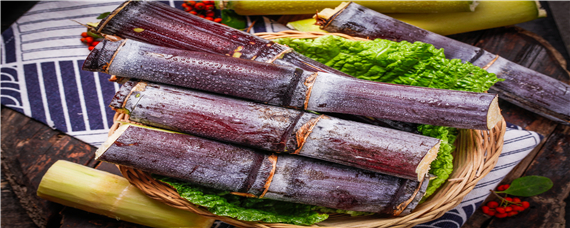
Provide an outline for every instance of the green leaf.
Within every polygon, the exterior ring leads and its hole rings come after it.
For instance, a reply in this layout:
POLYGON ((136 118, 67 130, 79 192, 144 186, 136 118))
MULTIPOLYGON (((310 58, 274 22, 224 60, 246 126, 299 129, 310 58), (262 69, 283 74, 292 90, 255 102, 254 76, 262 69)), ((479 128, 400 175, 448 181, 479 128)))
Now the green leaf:
POLYGON ((141 28, 135 28, 132 30, 138 33, 142 32, 145 30, 141 28))
POLYGON ((107 17, 111 12, 106 12, 101 14, 95 19, 103 19, 107 17))
POLYGON ((540 194, 545 192, 549 190, 553 186, 553 182, 549 178, 540 176, 527 176, 518 178, 513 181, 510 186, 507 190, 500 192, 496 193, 505 193, 511 195, 524 197, 528 197, 540 194))
POLYGON ((221 15, 222 21, 221 23, 233 28, 240 30, 246 28, 247 25, 245 17, 242 16, 237 14, 236 12, 232 10, 225 9, 221 11, 221 15))

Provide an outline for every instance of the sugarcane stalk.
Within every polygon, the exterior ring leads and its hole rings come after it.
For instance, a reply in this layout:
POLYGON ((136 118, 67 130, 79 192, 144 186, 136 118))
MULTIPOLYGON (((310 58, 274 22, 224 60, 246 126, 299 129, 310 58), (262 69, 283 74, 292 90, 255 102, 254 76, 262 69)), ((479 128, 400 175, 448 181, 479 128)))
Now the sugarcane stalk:
POLYGON ((244 148, 179 133, 129 124, 124 124, 116 130, 108 140, 96 153, 97 159, 177 179, 204 186, 251 196, 348 210, 378 212, 395 215, 402 213, 410 205, 415 205, 425 187, 428 177, 421 182, 399 178, 298 156, 278 155, 270 155, 244 148))
POLYGON ((160 84, 141 82, 134 86, 128 84, 120 89, 117 94, 131 94, 127 97, 114 96, 113 104, 125 104, 121 106, 110 106, 115 109, 130 114, 130 120, 147 125, 163 128, 221 141, 238 144, 280 153, 290 153, 359 168, 408 179, 421 180, 426 174, 432 161, 436 158, 440 143, 439 139, 424 136, 326 116, 322 116, 296 110, 260 104, 160 84))
MULTIPOLYGON (((313 1, 291 0, 274 1, 244 0, 238 1, 221 1, 218 5, 222 9, 231 9, 242 15, 277 15, 300 14, 312 14, 317 10, 334 7, 343 1, 327 1, 321 0, 313 1)), ((477 6, 478 2, 474 1, 353 1, 362 5, 382 13, 436 13, 459 12, 473 12, 477 6)))
POLYGON ((353 36, 366 37, 371 39, 380 38, 400 41, 405 40, 411 42, 419 41, 432 44, 437 48, 443 48, 445 53, 446 57, 470 62, 477 66, 482 67, 491 73, 495 73, 498 78, 505 79, 492 86, 490 91, 498 93, 501 98, 521 107, 555 121, 565 124, 570 124, 570 89, 570 85, 517 64, 479 48, 430 32, 402 22, 354 3, 340 5, 334 9, 327 9, 317 14, 323 29, 332 32, 344 33, 353 36))
POLYGON ((124 38, 132 39, 156 45, 180 49, 225 55, 245 59, 249 59, 261 62, 271 62, 281 65, 296 66, 305 70, 331 72, 339 74, 343 73, 297 53, 287 47, 221 24, 201 18, 159 2, 151 1, 126 1, 101 21, 95 29, 99 33, 118 36, 124 38))
POLYGON ((126 179, 112 174, 63 160, 60 160, 53 164, 43 177, 37 191, 38 196, 44 199, 79 209, 117 219, 152 227, 185 227, 208 228, 213 224, 213 219, 204 217, 185 210, 177 209, 155 200, 151 199, 138 189, 130 184, 126 179))
POLYGON ((328 72, 349 77, 348 75, 304 56, 274 43, 229 27, 214 23, 160 3, 150 2, 136 2, 126 1, 98 24, 97 29, 100 33, 115 35, 161 46, 212 53, 242 58, 252 59, 256 61, 269 62, 285 66, 293 66, 310 71, 328 72))
POLYGON ((456 12, 432 14, 425 13, 413 14, 386 14, 396 19, 429 31, 443 35, 448 35, 473 31, 512 25, 529 21, 539 18, 546 17, 546 11, 543 9, 538 1, 480 1, 474 12, 456 12))
POLYGON ((495 95, 390 84, 370 81, 328 73, 316 73, 304 71, 300 69, 211 54, 173 49, 129 40, 119 42, 103 41, 93 49, 84 63, 83 70, 98 71, 129 78, 135 78, 212 92, 279 106, 299 108, 320 112, 331 112, 366 116, 417 123, 472 129, 491 129, 500 118, 495 95))

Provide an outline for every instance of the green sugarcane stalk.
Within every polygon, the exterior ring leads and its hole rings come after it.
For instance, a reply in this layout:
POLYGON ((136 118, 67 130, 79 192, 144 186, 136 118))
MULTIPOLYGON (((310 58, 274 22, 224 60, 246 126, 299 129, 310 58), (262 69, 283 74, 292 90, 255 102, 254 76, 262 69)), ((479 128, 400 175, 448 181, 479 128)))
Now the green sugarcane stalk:
MULTIPOLYGON (((448 35, 480 30, 517 24, 540 18, 546 17, 546 12, 537 1, 481 1, 474 12, 463 12, 441 13, 436 14, 428 13, 404 14, 392 13, 387 15, 404 22, 442 35, 448 35)), ((292 22, 288 22, 287 26, 302 32, 327 32, 315 24, 317 19, 311 18, 292 22)))
POLYGON ((389 16, 407 23, 443 35, 448 35, 466 32, 486 29, 516 24, 525 22, 540 18, 546 17, 546 11, 543 9, 538 1, 481 1, 474 12, 461 12, 430 14, 426 13, 420 14, 386 14, 389 16))
MULTIPOLYGON (((281 0, 277 1, 273 0, 240 0, 238 1, 219 1, 218 6, 223 9, 232 9, 241 15, 276 15, 299 14, 312 14, 321 9, 335 7, 344 1, 338 1, 318 0, 314 1, 298 0, 281 0)), ((437 13, 460 12, 473 12, 479 3, 475 1, 370 1, 364 0, 362 1, 354 1, 361 5, 379 12, 386 13, 437 13)))
POLYGON ((151 199, 125 179, 116 175, 63 160, 60 160, 53 164, 44 176, 37 191, 37 195, 44 199, 79 209, 117 219, 152 227, 184 227, 209 228, 213 223, 213 219, 204 217, 191 212, 171 207, 158 201, 151 199))

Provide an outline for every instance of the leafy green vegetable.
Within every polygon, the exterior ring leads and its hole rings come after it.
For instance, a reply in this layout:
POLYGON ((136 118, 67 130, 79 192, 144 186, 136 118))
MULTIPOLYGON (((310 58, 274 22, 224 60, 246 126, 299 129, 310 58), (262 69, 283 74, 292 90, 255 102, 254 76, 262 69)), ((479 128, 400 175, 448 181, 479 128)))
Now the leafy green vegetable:
POLYGON ((526 176, 519 178, 515 179, 511 184, 509 188, 503 191, 498 191, 495 193, 505 193, 511 195, 524 197, 528 197, 540 194, 549 190, 553 186, 553 182, 549 178, 540 176, 526 176))
MULTIPOLYGON (((478 92, 487 91, 493 84, 504 79, 498 79, 495 75, 469 63, 463 63, 458 59, 445 59, 444 49, 436 49, 433 45, 420 42, 411 43, 406 41, 396 42, 388 40, 378 39, 371 41, 352 41, 336 36, 329 35, 313 39, 302 39, 282 38, 273 41, 289 46, 300 53, 314 60, 361 79, 390 83, 444 89, 478 92)), ((424 135, 434 137, 442 140, 437 158, 431 165, 430 173, 438 177, 430 181, 424 200, 432 194, 446 181, 453 170, 453 158, 451 153, 454 149, 453 144, 457 136, 457 129, 448 127, 421 125, 417 129, 424 135)))
POLYGON ((445 57, 443 49, 436 49, 433 45, 420 42, 410 43, 406 41, 396 42, 388 40, 378 39, 371 41, 352 41, 336 36, 329 35, 313 39, 301 39, 283 38, 275 40, 275 42, 289 46, 298 52, 310 58, 348 74, 362 79, 390 83, 445 89, 478 92, 485 92, 495 83, 502 80, 497 78, 495 74, 486 71, 469 63, 463 63, 458 59, 449 60, 445 57))
POLYGON ((226 9, 225 9, 221 11, 221 15, 222 21, 221 23, 236 29, 240 30, 246 28, 247 24, 245 17, 239 15, 232 10, 226 9))
POLYGON ((438 177, 429 181, 428 187, 426 193, 422 199, 423 200, 432 195, 449 177, 449 176, 453 171, 453 157, 451 153, 454 151, 455 147, 453 144, 457 137, 457 131, 455 128, 449 127, 426 125, 421 125, 417 128, 423 135, 437 138, 441 139, 440 148, 438 152, 437 157, 431 164, 430 173, 435 175, 438 177))
POLYGON ((154 175, 153 177, 174 187, 183 198, 194 204, 207 207, 210 212, 217 215, 230 217, 244 221, 260 221, 272 223, 288 223, 298 225, 310 225, 324 220, 328 218, 328 214, 321 214, 315 211, 315 206, 284 202, 266 199, 250 198, 238 196, 234 195, 227 191, 222 191, 194 185, 171 178, 154 175))

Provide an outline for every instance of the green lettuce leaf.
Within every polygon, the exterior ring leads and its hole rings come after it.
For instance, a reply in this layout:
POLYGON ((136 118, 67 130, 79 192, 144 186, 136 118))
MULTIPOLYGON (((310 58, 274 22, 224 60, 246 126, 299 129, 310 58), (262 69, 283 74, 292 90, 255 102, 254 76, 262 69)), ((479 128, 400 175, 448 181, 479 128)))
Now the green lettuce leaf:
POLYGON ((286 45, 303 55, 355 77, 368 80, 382 82, 434 88, 478 92, 485 92, 495 83, 502 80, 497 78, 495 74, 486 71, 468 62, 463 64, 459 59, 446 59, 443 49, 436 49, 433 45, 420 42, 411 43, 406 41, 397 42, 381 39, 370 41, 352 41, 336 36, 329 35, 313 39, 302 39, 282 38, 273 41, 286 45))
MULTIPOLYGON (((411 43, 406 41, 397 42, 381 39, 376 39, 372 41, 352 41, 336 36, 328 35, 313 39, 304 39, 282 38, 274 41, 292 48, 296 51, 310 58, 348 74, 361 79, 389 83, 444 89, 477 92, 484 92, 497 82, 504 80, 497 78, 495 74, 489 72, 468 62, 463 63, 458 59, 445 59, 444 49, 437 49, 433 45, 420 42, 411 43)), ((453 128, 427 125, 419 125, 418 130, 424 135, 434 137, 442 140, 437 158, 431 165, 430 173, 436 175, 435 179, 431 180, 423 200, 428 197, 447 180, 453 169, 453 158, 451 154, 454 149, 453 144, 457 136, 457 130, 453 128)))

